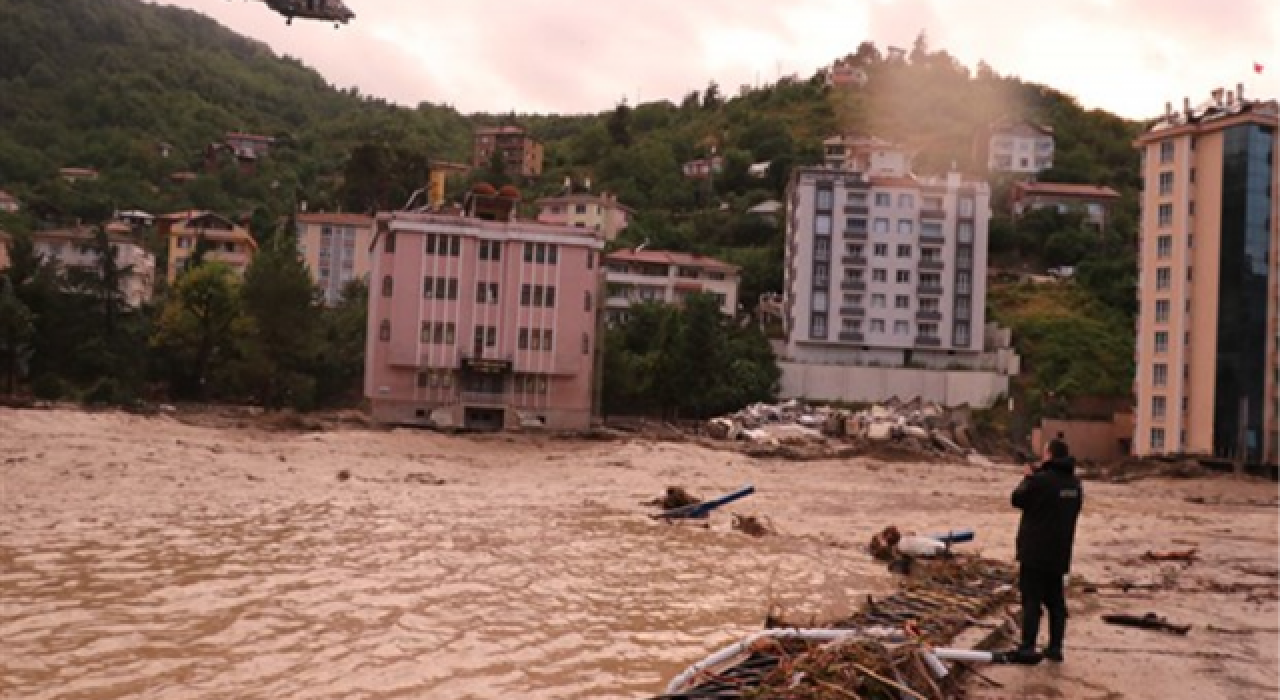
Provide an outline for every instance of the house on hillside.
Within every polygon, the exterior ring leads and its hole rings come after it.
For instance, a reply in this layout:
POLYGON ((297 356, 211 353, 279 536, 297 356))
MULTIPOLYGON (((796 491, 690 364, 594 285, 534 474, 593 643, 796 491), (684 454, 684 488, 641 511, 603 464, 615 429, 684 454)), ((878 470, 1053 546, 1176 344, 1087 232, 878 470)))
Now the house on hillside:
POLYGON ((370 248, 373 238, 374 218, 364 215, 344 213, 308 212, 296 215, 296 233, 298 250, 309 270, 316 288, 322 292, 326 304, 331 306, 341 302, 344 287, 353 280, 368 280, 370 268, 370 248))
POLYGON ((709 158, 704 158, 692 160, 687 162, 682 165, 682 173, 686 178, 699 180, 708 178, 714 175, 718 175, 723 172, 724 160, 722 156, 717 155, 709 158))
POLYGON ((1054 131, 1052 127, 1024 120, 1006 118, 995 123, 979 136, 978 145, 985 148, 985 161, 990 171, 1026 175, 1033 175, 1053 167, 1055 146, 1054 131))
POLYGON ((271 147, 275 142, 274 138, 255 134, 238 132, 230 132, 225 135, 224 143, 238 159, 255 161, 268 156, 271 147))
POLYGON ((618 202, 616 195, 606 193, 592 194, 588 192, 581 192, 538 199, 536 204, 539 209, 537 221, 543 223, 573 227, 595 232, 605 241, 611 241, 617 238, 618 234, 627 227, 634 210, 618 202))
POLYGON ((167 280, 172 284, 184 268, 189 258, 203 245, 204 261, 223 262, 239 275, 243 275, 258 247, 257 242, 245 227, 241 226, 222 216, 206 211, 192 210, 163 215, 157 218, 157 228, 160 235, 168 238, 168 260, 167 280))
POLYGON ((22 206, 20 200, 8 192, 0 189, 0 212, 9 213, 15 213, 21 210, 22 206))
POLYGON ((488 168, 495 153, 499 153, 506 174, 525 178, 541 175, 543 166, 544 147, 542 143, 528 135, 522 127, 517 126, 477 127, 473 135, 473 151, 472 166, 478 169, 488 168))
POLYGON ((825 82, 828 87, 839 88, 864 88, 868 81, 868 75, 862 68, 855 65, 852 57, 845 59, 836 59, 827 72, 825 82))
POLYGON ((721 312, 732 317, 738 309, 739 267, 710 257, 686 253, 638 249, 616 251, 605 256, 607 292, 606 305, 606 317, 611 323, 623 320, 632 304, 650 302, 679 304, 691 294, 701 293, 711 294, 719 300, 721 312))
POLYGON ((823 140, 824 162, 830 168, 862 173, 868 176, 891 176, 910 172, 911 154, 903 147, 889 141, 873 136, 837 135, 823 140))
POLYGON ((67 182, 73 184, 80 181, 94 181, 98 179, 99 173, 95 169, 80 167, 65 167, 59 169, 59 175, 67 182))
POLYGON ((1114 189, 1104 186, 1038 182, 1019 182, 1014 187, 1011 194, 1011 208, 1015 218, 1019 218, 1029 211, 1049 207, 1053 207, 1064 213, 1073 208, 1083 209, 1086 216, 1086 222, 1099 231, 1106 230, 1112 207, 1120 195, 1114 189))
MULTIPOLYGON (((128 272, 120 279, 120 290, 127 305, 135 308, 151 300, 154 289, 156 258, 140 244, 129 236, 129 226, 120 222, 114 222, 106 226, 109 244, 116 255, 117 266, 128 272)), ((38 231, 31 234, 34 251, 55 265, 60 274, 64 275, 71 270, 81 270, 96 274, 100 264, 98 251, 94 248, 96 231, 93 227, 82 226, 68 229, 38 231)))

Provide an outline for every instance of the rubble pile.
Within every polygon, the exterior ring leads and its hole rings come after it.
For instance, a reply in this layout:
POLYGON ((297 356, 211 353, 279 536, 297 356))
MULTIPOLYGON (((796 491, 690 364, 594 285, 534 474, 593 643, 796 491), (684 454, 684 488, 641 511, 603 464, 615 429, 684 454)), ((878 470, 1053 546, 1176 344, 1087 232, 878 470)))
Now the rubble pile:
POLYGON ((850 457, 865 454, 891 459, 961 459, 984 466, 991 463, 974 449, 970 433, 967 409, 951 411, 936 404, 916 399, 906 403, 894 399, 860 410, 805 405, 796 399, 779 404, 753 404, 735 413, 711 419, 705 426, 705 434, 715 440, 745 443, 744 451, 753 456, 774 456, 797 459, 850 457))

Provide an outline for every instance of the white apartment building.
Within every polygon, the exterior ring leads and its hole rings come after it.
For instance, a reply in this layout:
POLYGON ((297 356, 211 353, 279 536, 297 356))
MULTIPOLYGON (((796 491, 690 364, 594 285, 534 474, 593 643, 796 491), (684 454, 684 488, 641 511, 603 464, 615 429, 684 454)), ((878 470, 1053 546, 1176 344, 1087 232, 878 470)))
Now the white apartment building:
POLYGON ((867 175, 858 171, 807 166, 793 171, 789 192, 784 298, 785 359, 799 363, 942 368, 978 366, 984 349, 986 276, 990 193, 987 183, 964 179, 958 172, 942 178, 916 178, 903 168, 892 174, 867 175))
MULTIPOLYGON (((127 269, 120 282, 120 290, 127 305, 135 308, 151 300, 154 289, 156 266, 155 256, 127 235, 128 226, 113 224, 107 227, 109 243, 116 256, 117 265, 122 269, 127 269)), ((72 269, 96 271, 99 265, 98 253, 94 248, 95 231, 87 226, 71 229, 37 231, 31 235, 35 252, 57 266, 61 275, 72 269)))
POLYGON ((719 300, 722 313, 732 316, 738 308, 738 289, 741 270, 736 266, 709 257, 685 253, 650 250, 621 250, 605 255, 606 268, 605 277, 607 285, 606 316, 609 323, 623 319, 631 304, 649 302, 680 304, 689 295, 697 293, 711 294, 719 300))
POLYGON ((987 163, 989 171, 1028 175, 1033 175, 1053 167, 1055 144, 1054 133, 1051 127, 1023 121, 1007 120, 996 123, 991 127, 987 141, 987 163))

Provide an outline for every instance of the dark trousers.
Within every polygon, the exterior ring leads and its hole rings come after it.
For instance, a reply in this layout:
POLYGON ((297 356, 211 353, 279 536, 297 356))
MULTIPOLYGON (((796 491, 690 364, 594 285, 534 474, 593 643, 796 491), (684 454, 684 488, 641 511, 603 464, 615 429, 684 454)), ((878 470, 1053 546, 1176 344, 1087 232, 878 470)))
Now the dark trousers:
POLYGON ((1048 611, 1049 621, 1049 643, 1048 648, 1058 650, 1063 648, 1066 624, 1067 613, 1063 584, 1064 575, 1030 568, 1024 565, 1020 569, 1019 583, 1022 602, 1022 649, 1035 649, 1040 626, 1042 605, 1048 611))

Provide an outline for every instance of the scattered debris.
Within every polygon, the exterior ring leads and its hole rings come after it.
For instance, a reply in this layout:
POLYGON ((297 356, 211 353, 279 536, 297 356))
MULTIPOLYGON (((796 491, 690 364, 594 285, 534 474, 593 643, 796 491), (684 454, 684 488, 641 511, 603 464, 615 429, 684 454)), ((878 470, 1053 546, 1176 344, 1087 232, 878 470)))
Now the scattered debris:
POLYGON ((349 470, 343 469, 337 473, 337 480, 341 482, 345 482, 351 478, 351 474, 349 470))
POLYGON ((753 404, 735 413, 710 419, 702 427, 703 433, 716 441, 745 443, 744 451, 752 457, 780 457, 790 459, 830 459, 867 455, 879 459, 909 461, 924 459, 964 460, 976 466, 991 466, 991 460, 973 450, 967 410, 949 411, 936 404, 914 400, 903 404, 897 399, 862 410, 835 409, 823 406, 811 407, 794 400, 778 404, 753 404))
POLYGON ((683 487, 677 486, 671 486, 667 488, 665 496, 644 503, 641 505, 656 506, 665 510, 670 510, 701 503, 701 499, 694 496, 687 492, 683 487))
POLYGON ((445 479, 439 478, 428 472, 420 472, 416 473, 408 473, 403 480, 407 483, 414 483, 437 486, 447 484, 445 479))
POLYGON ((755 493, 754 485, 747 485, 738 490, 719 498, 667 510, 651 517, 658 519, 680 519, 693 518, 698 519, 705 518, 715 509, 755 493))
POLYGON ((1196 560, 1197 553, 1196 547, 1191 549, 1178 551, 1147 551, 1142 558, 1149 561, 1158 561, 1162 562, 1171 561, 1185 562, 1190 563, 1196 560))
POLYGON ((898 543, 901 539, 901 534, 895 526, 890 525, 872 537, 869 547, 872 555, 875 559, 883 561, 893 561, 898 543))
POLYGON ((1122 614, 1103 615, 1102 619, 1109 624, 1168 632, 1179 635, 1187 635, 1192 625, 1178 625, 1170 623, 1164 618, 1154 613, 1148 613, 1142 616, 1122 614))
POLYGON ((761 537, 778 534, 770 518, 764 517, 758 517, 750 515, 745 515, 733 514, 732 519, 732 527, 733 529, 754 537, 761 537))

